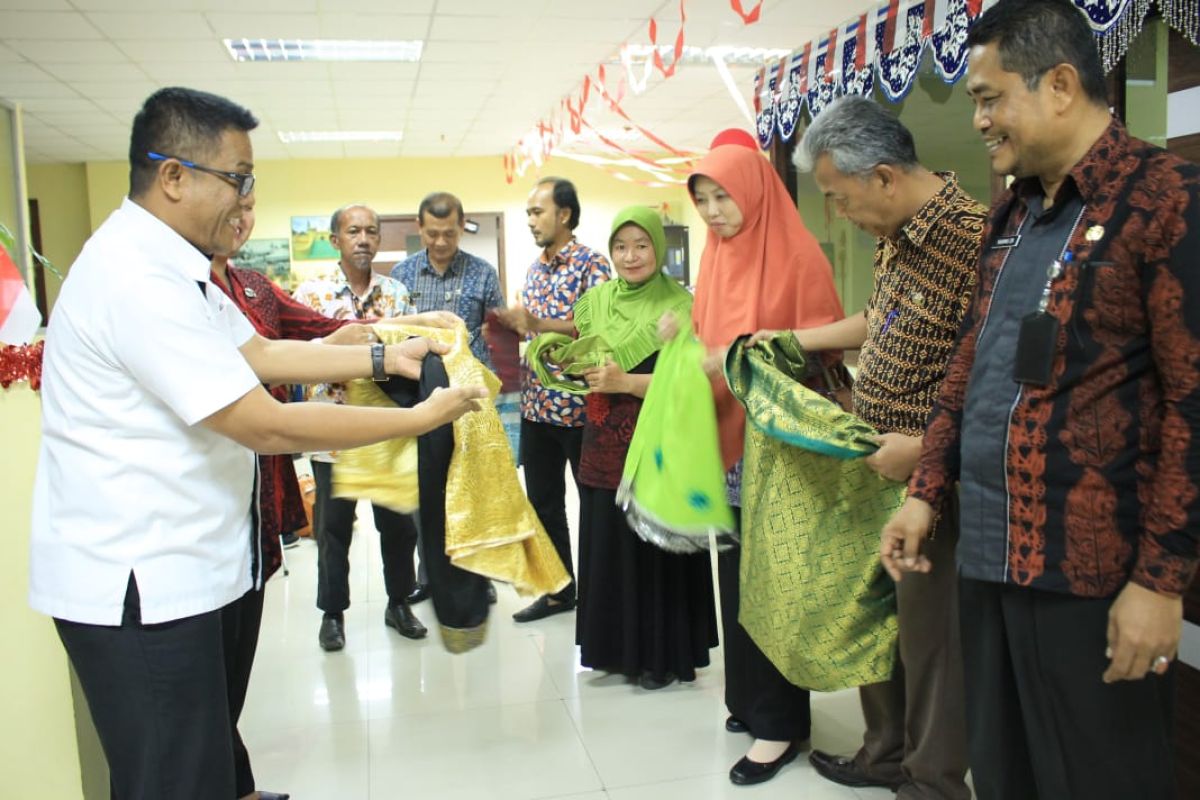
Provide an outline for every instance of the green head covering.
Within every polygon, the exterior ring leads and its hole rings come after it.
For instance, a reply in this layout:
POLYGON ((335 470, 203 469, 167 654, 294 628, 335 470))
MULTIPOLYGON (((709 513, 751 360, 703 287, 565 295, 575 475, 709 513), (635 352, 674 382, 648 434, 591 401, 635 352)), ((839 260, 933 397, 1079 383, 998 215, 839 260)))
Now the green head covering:
POLYGON ((573 317, 580 338, 573 342, 566 337, 543 334, 532 341, 526 351, 526 359, 542 381, 551 388, 581 394, 587 392, 587 387, 580 383, 560 380, 547 362, 563 367, 573 364, 577 368, 600 359, 596 366, 602 365, 611 357, 625 372, 632 369, 664 346, 657 334, 657 322, 668 310, 681 320, 690 318, 693 295, 661 269, 665 259, 665 233, 657 213, 647 207, 631 206, 618 213, 612 227, 613 236, 625 224, 634 223, 650 234, 659 268, 650 278, 639 284, 631 284, 622 279, 610 280, 586 291, 573 306, 573 317))
POLYGON ((666 261, 666 241, 665 232, 660 218, 657 212, 645 206, 629 206, 618 212, 613 222, 608 245, 611 257, 613 242, 618 231, 626 225, 631 223, 638 226, 649 235, 654 249, 657 267, 661 270, 666 261))

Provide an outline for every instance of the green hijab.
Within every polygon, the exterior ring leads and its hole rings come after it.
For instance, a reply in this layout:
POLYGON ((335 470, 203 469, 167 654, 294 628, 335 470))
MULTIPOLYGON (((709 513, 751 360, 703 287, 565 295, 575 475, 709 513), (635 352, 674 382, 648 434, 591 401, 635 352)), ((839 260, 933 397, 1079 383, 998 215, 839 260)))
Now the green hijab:
POLYGON ((692 294, 662 270, 666 257, 666 236, 658 213, 646 206, 630 206, 619 211, 612 224, 609 247, 620 228, 633 223, 648 234, 653 245, 658 269, 652 277, 639 284, 632 284, 619 277, 590 289, 577 300, 573 308, 574 323, 580 335, 573 341, 559 334, 544 334, 535 338, 527 348, 526 359, 545 387, 578 394, 587 393, 587 388, 581 383, 564 380, 546 362, 562 366, 564 372, 571 375, 571 365, 578 371, 588 366, 600 366, 610 357, 627 372, 663 347, 657 332, 658 320, 668 311, 674 312, 677 319, 689 319, 691 314, 692 294))

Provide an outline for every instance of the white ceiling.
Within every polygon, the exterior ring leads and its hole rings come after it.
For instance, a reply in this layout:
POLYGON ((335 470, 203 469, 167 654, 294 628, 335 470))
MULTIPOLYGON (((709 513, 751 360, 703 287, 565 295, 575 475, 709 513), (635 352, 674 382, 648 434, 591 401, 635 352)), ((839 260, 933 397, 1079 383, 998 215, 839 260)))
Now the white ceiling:
MULTIPOLYGON (((505 153, 603 61, 615 70, 621 44, 648 44, 648 19, 657 18, 660 44, 673 44, 679 28, 679 2, 659 0, 0 0, 0 98, 19 102, 25 111, 26 154, 30 162, 105 160, 126 158, 130 120, 146 96, 161 86, 184 85, 220 93, 249 107, 263 123, 254 136, 257 159, 480 155, 505 153), (220 40, 240 38, 422 39, 427 44, 420 63, 234 63, 220 40), (404 130, 403 143, 280 143, 277 130, 404 130)), ((875 4, 879 0, 765 0, 760 23, 745 27, 728 0, 686 1, 685 39, 688 46, 736 46, 792 49, 875 4)), ((652 78, 643 95, 629 96, 623 105, 634 121, 680 149, 704 149, 715 130, 747 123, 712 65, 685 65, 670 79, 652 78)), ((588 121, 609 132, 627 124, 592 100, 588 121)), ((742 96, 749 98, 752 69, 732 69, 742 96)), ((642 139, 629 142, 630 149, 661 149, 642 139)))

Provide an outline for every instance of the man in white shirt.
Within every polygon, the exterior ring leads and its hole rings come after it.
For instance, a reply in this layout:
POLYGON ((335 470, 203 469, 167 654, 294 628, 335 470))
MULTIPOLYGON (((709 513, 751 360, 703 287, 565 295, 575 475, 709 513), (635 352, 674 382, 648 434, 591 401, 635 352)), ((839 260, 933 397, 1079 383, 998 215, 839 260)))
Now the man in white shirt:
POLYGON ((429 431, 471 410, 485 391, 474 387, 445 390, 411 410, 278 403, 264 390, 263 383, 301 383, 393 374, 416 377, 430 344, 417 338, 396 346, 342 346, 262 339, 209 278, 209 254, 228 251, 254 181, 250 132, 258 123, 250 112, 218 96, 172 87, 152 94, 135 119, 131 140, 130 195, 86 243, 63 287, 47 336, 43 389, 43 438, 35 485, 30 566, 30 603, 53 618, 83 688, 107 757, 114 794, 121 798, 232 798, 235 794, 219 612, 262 578, 250 554, 255 452, 280 453, 347 447, 429 431))

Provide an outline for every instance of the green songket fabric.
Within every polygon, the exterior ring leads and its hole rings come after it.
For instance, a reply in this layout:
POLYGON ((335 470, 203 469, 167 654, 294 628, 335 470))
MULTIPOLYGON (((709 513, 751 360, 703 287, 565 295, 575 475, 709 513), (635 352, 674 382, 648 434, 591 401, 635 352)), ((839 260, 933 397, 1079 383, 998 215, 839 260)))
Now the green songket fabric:
POLYGON ((632 529, 644 540, 671 552, 691 553, 709 550, 709 533, 716 535, 719 546, 728 545, 735 524, 727 501, 711 384, 702 367, 706 348, 685 329, 662 348, 655 366, 654 377, 647 392, 629 448, 616 498, 632 529))
POLYGON ((807 358, 793 336, 789 334, 746 348, 747 336, 736 341, 726 357, 726 377, 732 392, 745 406, 749 420, 743 469, 739 622, 782 674, 795 685, 817 691, 833 691, 889 680, 895 664, 897 628, 894 585, 878 563, 879 531, 904 500, 906 485, 881 478, 861 459, 875 450, 873 428, 798 382, 807 376, 807 358))

